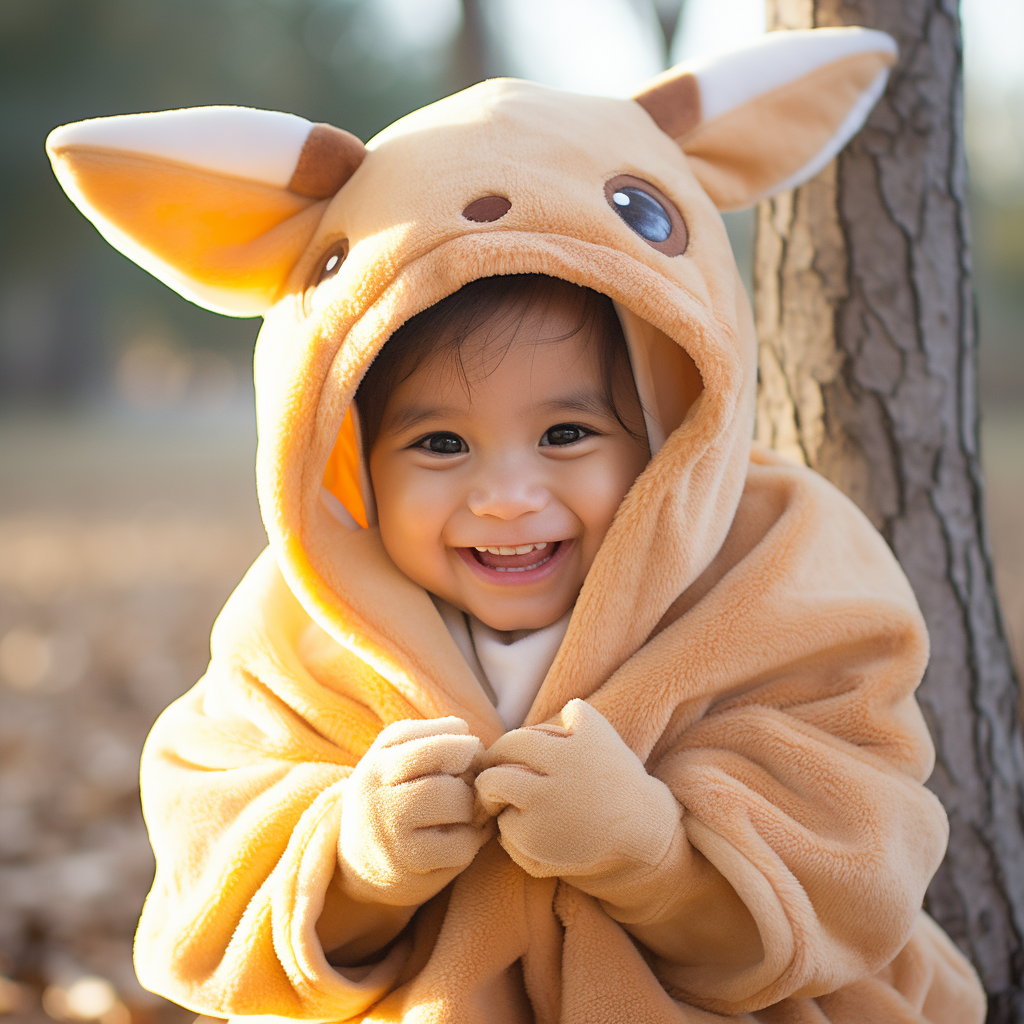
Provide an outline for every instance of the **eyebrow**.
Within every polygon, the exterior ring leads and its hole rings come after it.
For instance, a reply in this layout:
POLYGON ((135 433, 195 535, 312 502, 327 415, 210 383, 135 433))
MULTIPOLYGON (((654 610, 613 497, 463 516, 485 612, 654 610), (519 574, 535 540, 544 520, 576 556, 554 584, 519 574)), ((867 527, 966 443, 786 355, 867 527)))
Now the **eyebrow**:
MULTIPOLYGON (((541 404, 538 408, 544 411, 570 410, 604 416, 612 415, 614 411, 610 406, 604 393, 591 389, 581 389, 555 397, 541 404)), ((458 411, 450 407, 440 405, 436 406, 413 405, 408 407, 388 425, 388 433, 401 433, 428 419, 436 417, 443 418, 448 415, 453 415, 458 411)))
POLYGON ((540 408, 554 412, 561 409, 565 409, 605 416, 614 414, 614 410, 611 406, 606 395, 602 392, 589 388, 583 388, 554 398, 543 404, 540 408))
POLYGON ((426 406, 414 405, 408 407, 391 422, 387 424, 388 433, 400 433, 420 423, 425 420, 436 416, 442 417, 456 413, 454 409, 444 406, 426 406))

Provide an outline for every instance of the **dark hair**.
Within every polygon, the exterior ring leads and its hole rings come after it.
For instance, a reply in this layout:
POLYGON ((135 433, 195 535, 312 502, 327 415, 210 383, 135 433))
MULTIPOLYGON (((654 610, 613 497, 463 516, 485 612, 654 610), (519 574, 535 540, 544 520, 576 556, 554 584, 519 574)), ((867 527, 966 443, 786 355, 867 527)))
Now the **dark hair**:
POLYGON ((571 330, 560 336, 537 339, 538 343, 563 341, 581 334, 599 339, 604 396, 610 409, 625 429, 640 441, 643 437, 623 421, 615 402, 615 381, 623 369, 634 388, 624 334, 611 299, 594 290, 541 274, 493 276, 473 281, 443 300, 417 314, 395 331, 369 367, 354 397, 360 419, 364 452, 370 452, 380 431, 388 396, 427 359, 439 356, 451 360, 464 386, 470 385, 461 349, 466 339, 483 326, 489 327, 482 343, 487 350, 495 339, 503 339, 503 346, 494 362, 495 367, 515 342, 528 311, 544 312, 559 299, 567 300, 575 320, 571 330))

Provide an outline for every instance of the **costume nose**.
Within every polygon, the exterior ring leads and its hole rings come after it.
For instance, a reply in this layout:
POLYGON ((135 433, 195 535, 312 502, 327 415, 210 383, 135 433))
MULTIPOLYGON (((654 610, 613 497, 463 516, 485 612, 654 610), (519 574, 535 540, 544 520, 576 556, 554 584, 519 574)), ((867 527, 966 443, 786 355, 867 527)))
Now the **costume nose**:
POLYGON ((478 481, 468 494, 468 505, 473 514, 480 517, 488 516, 506 520, 512 520, 522 515, 543 510, 551 499, 549 493, 541 480, 524 471, 521 466, 507 465, 488 474, 486 478, 478 481))

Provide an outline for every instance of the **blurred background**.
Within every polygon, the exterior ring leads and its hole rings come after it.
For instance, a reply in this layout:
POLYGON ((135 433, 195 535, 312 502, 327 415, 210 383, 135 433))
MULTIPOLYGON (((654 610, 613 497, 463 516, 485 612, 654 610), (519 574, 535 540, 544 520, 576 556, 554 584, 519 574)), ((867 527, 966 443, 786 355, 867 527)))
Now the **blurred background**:
MULTIPOLYGON (((580 91, 623 96, 669 63, 756 37, 765 27, 762 0, 194 0, 0 0, 0 552, 0 1013, 16 1021, 98 1020, 105 1024, 191 1020, 191 1016, 142 991, 131 972, 131 937, 153 868, 138 805, 137 762, 146 732, 159 711, 203 673, 212 618, 265 541, 253 490, 255 435, 250 363, 259 321, 223 318, 189 305, 111 249, 65 198, 51 175, 42 146, 50 128, 80 118, 211 103, 232 103, 282 109, 347 128, 366 139, 404 113, 491 74, 513 74, 580 91)), ((964 0, 969 155, 972 177, 988 515, 1004 612, 1019 666, 1024 649, 1024 55, 1024 0, 964 0)), ((752 218, 744 213, 728 219, 738 258, 749 279, 752 218)))

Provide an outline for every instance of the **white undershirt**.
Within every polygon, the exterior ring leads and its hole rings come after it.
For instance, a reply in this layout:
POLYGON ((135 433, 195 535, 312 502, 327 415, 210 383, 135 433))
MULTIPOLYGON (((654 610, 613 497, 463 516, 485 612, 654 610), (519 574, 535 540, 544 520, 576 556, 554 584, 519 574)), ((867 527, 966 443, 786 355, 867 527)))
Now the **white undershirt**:
POLYGON ((506 727, 511 730, 520 727, 525 719, 565 635, 571 615, 571 610, 550 626, 532 630, 501 631, 494 629, 435 595, 431 596, 448 630, 506 727))

